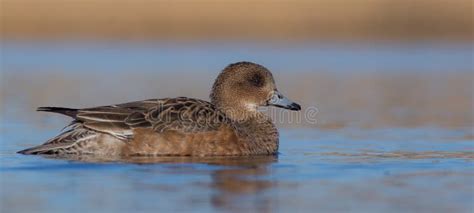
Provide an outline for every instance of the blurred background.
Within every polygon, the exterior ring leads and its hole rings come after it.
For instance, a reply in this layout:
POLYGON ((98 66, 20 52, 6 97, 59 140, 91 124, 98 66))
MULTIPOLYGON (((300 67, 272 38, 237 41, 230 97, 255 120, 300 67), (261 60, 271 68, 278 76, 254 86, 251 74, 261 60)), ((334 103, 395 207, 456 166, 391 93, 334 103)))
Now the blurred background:
POLYGON ((212 83, 219 71, 229 63, 245 60, 256 62, 266 66, 275 73, 281 90, 307 107, 318 106, 318 124, 320 128, 339 128, 350 124, 360 127, 433 125, 450 127, 469 126, 473 124, 472 104, 473 92, 473 36, 472 1, 468 0, 413 0, 293 1, 210 1, 52 0, 1 0, 1 111, 18 119, 26 115, 29 119, 39 117, 33 110, 44 105, 82 107, 158 97, 185 96, 207 98, 212 83))

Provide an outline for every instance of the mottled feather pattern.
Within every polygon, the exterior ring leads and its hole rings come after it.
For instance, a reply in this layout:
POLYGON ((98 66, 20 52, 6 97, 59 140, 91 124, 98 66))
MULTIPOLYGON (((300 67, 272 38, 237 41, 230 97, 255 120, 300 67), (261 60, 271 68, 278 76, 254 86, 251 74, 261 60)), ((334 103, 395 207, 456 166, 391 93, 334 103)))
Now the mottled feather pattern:
POLYGON ((226 119, 224 114, 217 110, 211 103, 201 100, 182 97, 177 98, 155 99, 110 106, 106 106, 79 110, 76 119, 80 122, 84 123, 85 127, 104 133, 110 134, 121 139, 126 139, 132 137, 131 130, 135 128, 151 128, 157 132, 162 132, 172 130, 184 132, 207 131, 217 130, 226 119))
POLYGON ((201 100, 186 98, 180 97, 182 98, 170 99, 163 99, 162 103, 140 116, 136 115, 128 119, 134 123, 142 123, 147 122, 151 124, 153 129, 157 132, 162 132, 170 130, 185 132, 208 131, 217 130, 220 125, 225 121, 223 114, 214 108, 212 104, 201 100))

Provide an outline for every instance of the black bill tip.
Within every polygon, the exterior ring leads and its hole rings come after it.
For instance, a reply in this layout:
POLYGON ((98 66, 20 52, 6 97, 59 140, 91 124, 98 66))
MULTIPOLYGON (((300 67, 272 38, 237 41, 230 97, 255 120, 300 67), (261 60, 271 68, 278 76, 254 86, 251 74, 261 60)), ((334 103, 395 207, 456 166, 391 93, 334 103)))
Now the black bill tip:
POLYGON ((300 111, 301 110, 301 106, 300 105, 296 103, 293 103, 289 105, 288 108, 290 110, 296 111, 300 111))

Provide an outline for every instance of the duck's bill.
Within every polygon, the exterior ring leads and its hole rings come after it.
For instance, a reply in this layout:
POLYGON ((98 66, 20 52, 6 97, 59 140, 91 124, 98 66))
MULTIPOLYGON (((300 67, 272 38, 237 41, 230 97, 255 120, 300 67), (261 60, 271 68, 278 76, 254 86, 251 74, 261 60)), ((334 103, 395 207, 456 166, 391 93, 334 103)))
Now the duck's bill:
POLYGON ((287 98, 278 91, 275 91, 272 96, 270 100, 268 101, 268 105, 282 108, 295 111, 299 111, 301 110, 301 106, 287 98))

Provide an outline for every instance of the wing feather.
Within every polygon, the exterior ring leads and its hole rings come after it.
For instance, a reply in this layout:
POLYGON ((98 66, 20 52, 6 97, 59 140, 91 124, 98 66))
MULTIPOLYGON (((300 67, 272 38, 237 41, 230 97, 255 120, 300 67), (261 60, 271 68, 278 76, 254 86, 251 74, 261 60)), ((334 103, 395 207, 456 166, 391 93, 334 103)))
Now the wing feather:
POLYGON ((182 97, 177 98, 157 99, 152 99, 121 104, 82 109, 78 110, 75 122, 80 123, 86 128, 95 131, 112 135, 122 140, 127 140, 133 137, 133 129, 140 128, 150 128, 159 133, 170 130, 185 132, 210 131, 217 130, 225 121, 225 115, 216 109, 211 103, 201 100, 182 97))
POLYGON ((124 122, 124 121, 130 114, 130 112, 126 113, 120 112, 119 113, 115 112, 81 112, 77 114, 77 119, 80 120, 87 122, 93 121, 94 122, 124 122))

